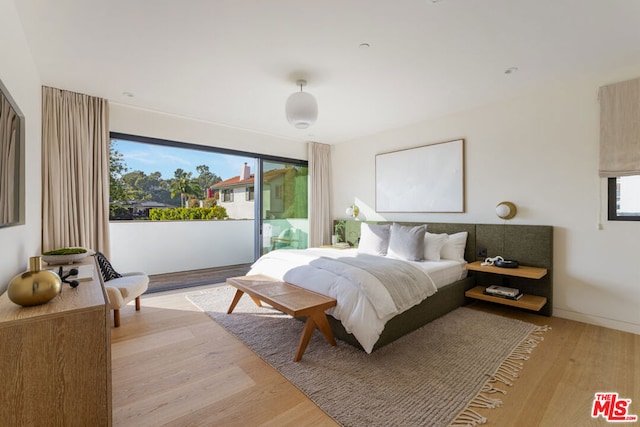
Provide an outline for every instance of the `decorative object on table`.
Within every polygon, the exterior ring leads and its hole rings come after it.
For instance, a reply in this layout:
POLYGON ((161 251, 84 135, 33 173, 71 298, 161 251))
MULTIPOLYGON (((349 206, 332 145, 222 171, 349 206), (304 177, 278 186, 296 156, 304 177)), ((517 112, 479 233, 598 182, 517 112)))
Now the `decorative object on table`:
POLYGON ((358 206, 354 204, 353 204, 346 209, 346 214, 351 217, 355 219, 359 216, 360 211, 358 206))
POLYGON ((495 267, 508 268, 517 268, 520 266, 519 265, 518 261, 512 260, 499 260, 494 263, 495 267))
POLYGON ((70 285, 70 287, 75 288, 79 285, 79 281, 77 280, 67 280, 72 276, 77 276, 78 274, 78 269, 76 268, 72 268, 66 272, 64 271, 62 266, 59 267, 58 275, 63 283, 66 283, 70 285))
POLYGON ((29 271, 25 272, 14 277, 9 284, 7 291, 8 296, 11 301, 17 304, 25 307, 43 304, 48 302, 57 296, 61 290, 61 278, 54 272, 41 269, 41 257, 38 256, 29 258, 29 271))
POLYGON ((88 254, 87 249, 78 247, 74 247, 70 248, 65 248, 57 249, 52 251, 44 252, 42 255, 42 259, 49 264, 70 264, 78 262, 85 258, 88 254))
POLYGON ((287 119, 289 123, 298 129, 305 129, 316 122, 318 114, 318 107, 317 102, 314 97, 310 93, 302 91, 302 88, 307 85, 307 80, 297 80, 296 85, 300 87, 300 92, 296 92, 289 96, 286 102, 285 110, 287 119))
POLYGON ((515 288, 508 287, 495 285, 491 285, 485 289, 485 293, 492 295, 510 297, 515 297, 521 293, 519 289, 515 288))
POLYGON ((520 265, 517 261, 513 260, 506 260, 501 256, 497 256, 492 258, 486 258, 484 262, 481 263, 482 266, 493 266, 505 268, 516 268, 520 265))
POLYGON ((511 219, 516 216, 517 210, 516 205, 508 201, 504 201, 499 203, 496 207, 496 213, 498 217, 502 219, 507 220, 511 219))

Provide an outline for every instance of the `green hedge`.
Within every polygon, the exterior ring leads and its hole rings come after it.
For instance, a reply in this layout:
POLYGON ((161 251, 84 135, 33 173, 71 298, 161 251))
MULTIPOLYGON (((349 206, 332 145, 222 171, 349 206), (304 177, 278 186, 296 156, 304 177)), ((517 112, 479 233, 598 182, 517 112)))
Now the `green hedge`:
POLYGON ((223 219, 228 218, 225 207, 215 206, 212 207, 177 208, 153 208, 149 210, 149 218, 156 221, 167 220, 200 220, 223 219))

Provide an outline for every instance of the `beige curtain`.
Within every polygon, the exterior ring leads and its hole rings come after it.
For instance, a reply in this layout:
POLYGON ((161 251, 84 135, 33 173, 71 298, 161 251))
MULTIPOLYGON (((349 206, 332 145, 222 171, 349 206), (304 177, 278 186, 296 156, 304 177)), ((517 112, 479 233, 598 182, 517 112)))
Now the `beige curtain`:
POLYGON ((331 146, 326 144, 310 142, 308 147, 310 187, 309 208, 309 247, 315 247, 330 243, 332 231, 331 204, 331 146))
POLYGON ((640 78, 601 87, 599 91, 600 111, 600 168, 599 173, 601 177, 611 177, 635 175, 640 174, 640 78))
POLYGON ((0 225, 14 222, 18 219, 15 216, 15 207, 16 198, 14 186, 16 177, 16 150, 18 150, 17 143, 17 131, 18 119, 16 114, 6 98, 0 92, 0 225))
POLYGON ((108 102, 103 99, 43 86, 42 95, 43 112, 42 116, 43 196, 43 228, 42 243, 43 251, 72 246, 80 246, 102 252, 109 256, 108 203, 109 179, 109 155, 108 102))

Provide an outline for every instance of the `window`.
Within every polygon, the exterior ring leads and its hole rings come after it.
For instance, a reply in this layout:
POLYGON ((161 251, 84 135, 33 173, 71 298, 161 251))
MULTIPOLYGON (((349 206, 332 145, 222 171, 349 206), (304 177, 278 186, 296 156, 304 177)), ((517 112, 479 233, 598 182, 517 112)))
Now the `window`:
POLYGON ((246 201, 250 201, 254 200, 254 187, 246 187, 245 191, 246 201))
POLYGON ((257 157, 251 157, 250 153, 238 153, 228 150, 130 135, 111 133, 110 146, 110 220, 167 220, 220 219, 225 218, 236 219, 253 217, 253 208, 249 212, 229 210, 219 205, 219 201, 233 202, 233 187, 229 189, 229 182, 234 183, 250 170, 248 165, 255 167, 257 157), (195 208, 187 213, 174 208, 195 208))
POLYGON ((274 195, 275 199, 282 199, 283 197, 283 185, 281 184, 276 184, 274 187, 274 195))
POLYGON ((635 221, 640 221, 640 175, 630 176, 611 178, 608 179, 608 220, 635 221))
POLYGON ((223 197, 223 202, 233 202, 233 189, 224 189, 223 191, 222 189, 223 197))

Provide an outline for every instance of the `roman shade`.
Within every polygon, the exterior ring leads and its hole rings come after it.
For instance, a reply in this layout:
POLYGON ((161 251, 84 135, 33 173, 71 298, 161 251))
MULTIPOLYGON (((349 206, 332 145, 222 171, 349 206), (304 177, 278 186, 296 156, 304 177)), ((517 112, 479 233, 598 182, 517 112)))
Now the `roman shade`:
POLYGON ((600 158, 599 173, 600 177, 613 177, 635 175, 640 174, 640 78, 630 80, 601 87, 599 91, 600 111, 600 158))

